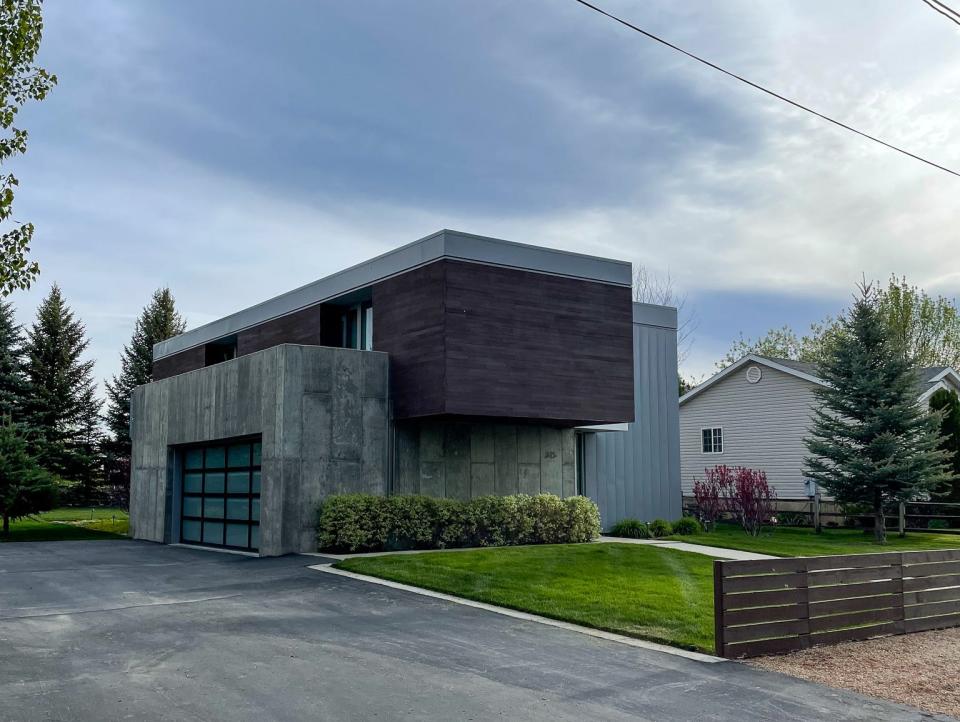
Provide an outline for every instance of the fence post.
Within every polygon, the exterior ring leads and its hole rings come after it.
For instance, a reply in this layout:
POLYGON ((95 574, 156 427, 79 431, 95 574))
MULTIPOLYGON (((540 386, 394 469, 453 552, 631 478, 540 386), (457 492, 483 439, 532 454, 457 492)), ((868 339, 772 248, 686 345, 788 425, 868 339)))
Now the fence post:
POLYGON ((904 501, 900 501, 898 508, 898 535, 905 538, 906 532, 905 513, 906 505, 904 501))
POLYGON ((905 629, 904 578, 903 568, 904 557, 904 553, 898 553, 893 567, 897 570, 895 579, 896 585, 896 589, 894 603, 894 615, 895 633, 900 634, 905 633, 905 629))
POLYGON ((819 489, 815 493, 813 499, 813 521, 815 533, 819 534, 822 532, 821 517, 821 497, 819 489))
POLYGON ((722 565, 725 563, 721 560, 715 558, 713 567, 714 577, 714 610, 715 632, 715 652, 717 656, 726 657, 725 651, 724 630, 723 587, 723 582, 724 578, 722 565))

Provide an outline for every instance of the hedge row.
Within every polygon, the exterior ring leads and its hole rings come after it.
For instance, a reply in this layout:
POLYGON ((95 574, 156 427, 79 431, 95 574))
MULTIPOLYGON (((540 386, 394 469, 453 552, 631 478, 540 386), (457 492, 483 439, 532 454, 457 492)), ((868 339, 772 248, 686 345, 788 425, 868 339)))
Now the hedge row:
POLYGON ((348 494, 328 497, 320 507, 318 526, 318 546, 321 550, 352 552, 554 543, 575 543, 591 541, 600 535, 600 518, 596 503, 584 497, 561 498, 549 494, 480 497, 466 501, 407 495, 386 497, 363 494, 348 494))

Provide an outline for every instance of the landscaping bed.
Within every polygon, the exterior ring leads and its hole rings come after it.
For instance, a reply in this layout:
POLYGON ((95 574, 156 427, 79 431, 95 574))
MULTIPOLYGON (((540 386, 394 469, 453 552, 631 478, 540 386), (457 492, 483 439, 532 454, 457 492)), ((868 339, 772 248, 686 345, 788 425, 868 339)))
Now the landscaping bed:
POLYGON ((427 552, 416 554, 352 558, 334 565, 339 568, 617 633, 713 654, 713 559, 705 555, 639 545, 610 543, 481 549, 450 553, 427 552))
POLYGON ((960 535, 948 533, 920 532, 908 533, 906 537, 900 538, 895 531, 888 534, 886 546, 879 546, 873 543, 872 529, 868 534, 860 529, 825 528, 821 534, 815 534, 812 528, 798 527, 783 527, 765 530, 757 537, 748 536, 739 525, 719 524, 713 532, 671 537, 666 537, 674 540, 785 557, 796 556, 813 556, 870 553, 881 551, 912 551, 937 549, 960 548, 960 535))
POLYGON ((129 525, 129 517, 126 511, 116 508, 92 508, 60 508, 30 516, 10 523, 10 537, 0 536, 1 542, 114 539, 127 537, 129 525))
POLYGON ((756 666, 839 688, 843 688, 917 707, 927 712, 960 717, 960 627, 813 648, 782 656, 757 658, 747 663, 756 666))

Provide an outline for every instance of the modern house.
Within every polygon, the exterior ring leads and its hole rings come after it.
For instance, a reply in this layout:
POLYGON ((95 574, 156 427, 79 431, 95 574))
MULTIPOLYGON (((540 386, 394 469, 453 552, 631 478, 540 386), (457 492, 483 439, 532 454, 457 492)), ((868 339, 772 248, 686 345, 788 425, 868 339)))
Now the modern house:
POLYGON ((564 496, 586 492, 599 501, 606 526, 625 516, 677 517, 680 513, 676 394, 676 310, 631 303, 631 264, 444 230, 378 257, 155 345, 153 382, 135 389, 131 406, 131 533, 135 538, 223 547, 271 555, 314 550, 317 506, 332 493, 421 494, 464 499, 482 495, 549 492, 564 496), (630 471, 617 461, 630 456, 630 471))
MULTIPOLYGON (((716 465, 743 466, 765 471, 780 501, 807 501, 813 491, 803 474, 803 460, 808 454, 804 443, 816 403, 814 388, 825 383, 819 376, 813 364, 749 354, 740 359, 680 397, 680 443, 682 490, 685 497, 692 496, 694 480, 703 478, 705 469, 716 465)), ((917 402, 926 406, 935 390, 945 388, 960 392, 960 375, 948 366, 917 369, 917 402)))

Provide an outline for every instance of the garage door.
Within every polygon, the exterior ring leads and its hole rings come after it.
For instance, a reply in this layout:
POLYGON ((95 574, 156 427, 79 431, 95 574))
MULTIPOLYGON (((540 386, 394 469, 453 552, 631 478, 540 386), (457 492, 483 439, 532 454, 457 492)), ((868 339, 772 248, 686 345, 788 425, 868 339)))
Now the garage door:
POLYGON ((185 448, 182 453, 181 542, 250 551, 258 551, 259 545, 261 442, 256 440, 185 448))

